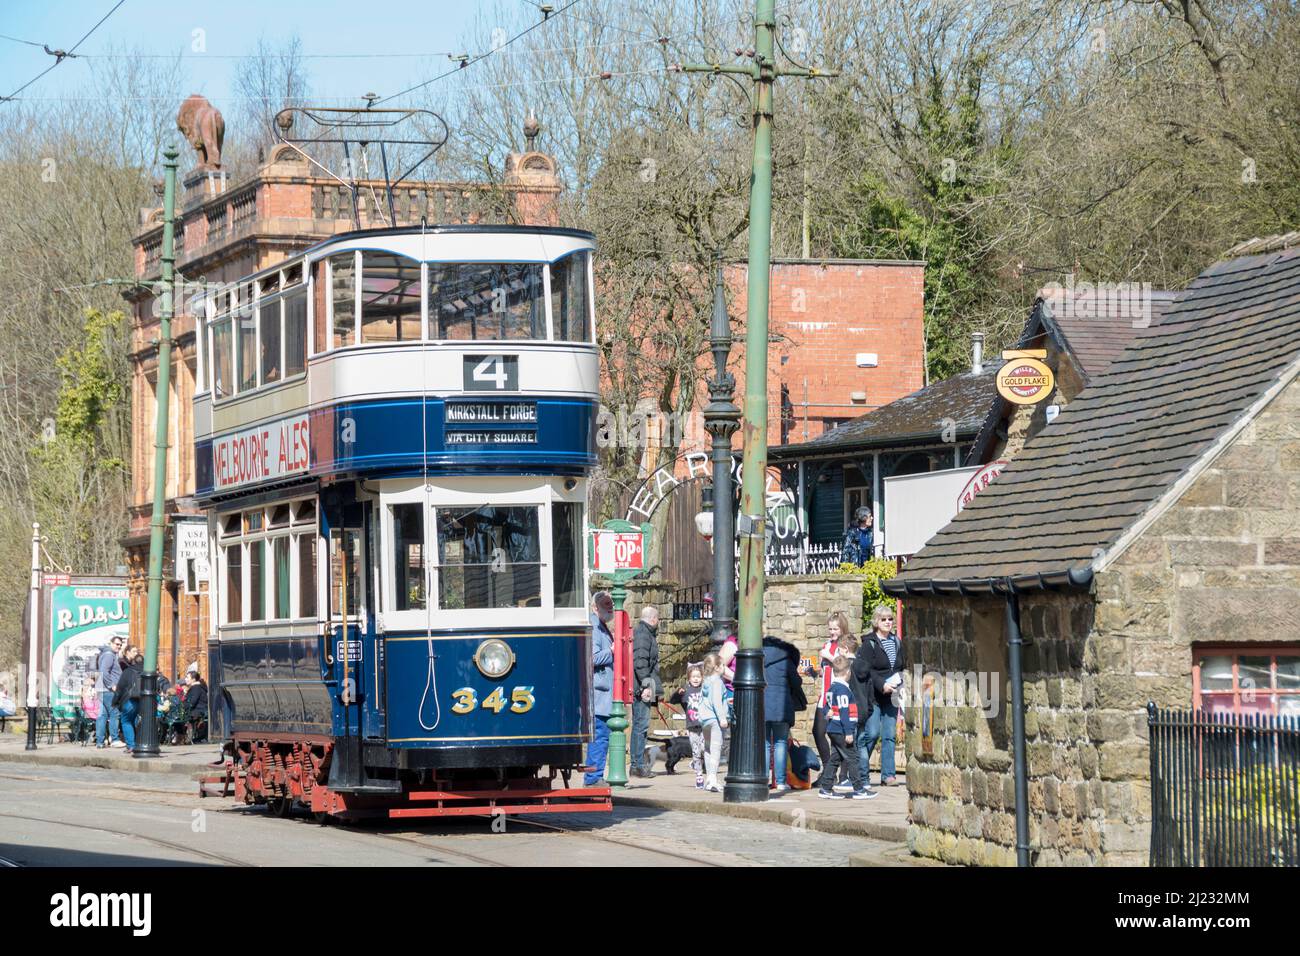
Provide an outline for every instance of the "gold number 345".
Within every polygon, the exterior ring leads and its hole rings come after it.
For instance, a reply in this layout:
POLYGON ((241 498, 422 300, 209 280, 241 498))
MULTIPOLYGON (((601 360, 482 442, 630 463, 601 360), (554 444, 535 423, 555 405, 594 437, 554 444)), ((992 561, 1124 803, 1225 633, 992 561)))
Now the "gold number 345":
MULTIPOLYGON (((520 686, 512 689, 511 694, 510 712, 518 714, 526 713, 536 704, 532 686, 520 686)), ((457 714, 468 714, 480 705, 475 690, 470 687, 462 687, 452 692, 451 696, 458 702, 450 709, 457 714)), ((501 687, 493 690, 489 696, 482 701, 482 707, 498 713, 506 706, 501 687)))

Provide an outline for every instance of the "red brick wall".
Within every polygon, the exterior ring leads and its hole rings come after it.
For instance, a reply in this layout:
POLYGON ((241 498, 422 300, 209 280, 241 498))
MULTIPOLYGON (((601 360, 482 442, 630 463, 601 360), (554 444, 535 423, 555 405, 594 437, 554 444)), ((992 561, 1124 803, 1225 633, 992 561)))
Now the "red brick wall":
MULTIPOLYGON (((786 442, 795 443, 820 436, 825 418, 853 418, 916 391, 924 385, 923 290, 924 265, 920 263, 832 262, 784 262, 774 263, 771 278, 768 369, 768 444, 782 444, 781 397, 783 385, 793 406, 793 421, 787 423, 786 442), (875 368, 858 368, 856 360, 858 353, 876 353, 878 362, 875 368), (865 402, 852 401, 853 392, 866 392, 865 402)), ((728 284, 733 293, 728 303, 733 316, 744 320, 747 268, 740 263, 729 269, 728 284)), ((743 342, 735 348, 738 395, 744 395, 743 342)))

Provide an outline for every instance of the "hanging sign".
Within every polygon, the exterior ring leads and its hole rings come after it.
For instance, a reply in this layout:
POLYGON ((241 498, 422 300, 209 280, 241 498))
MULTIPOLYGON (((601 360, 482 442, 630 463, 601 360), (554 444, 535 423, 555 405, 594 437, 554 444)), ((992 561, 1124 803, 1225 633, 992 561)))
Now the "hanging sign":
POLYGON ((208 580, 209 574, 208 530, 206 520, 198 521, 184 521, 178 520, 174 523, 175 543, 174 576, 177 581, 186 581, 188 594, 190 584, 208 580))
POLYGON ((50 627, 49 702, 60 716, 69 716, 80 697, 85 677, 97 677, 96 665, 100 651, 112 638, 129 636, 129 601, 127 588, 123 586, 72 585, 54 587, 49 591, 50 627))
POLYGON ((1023 350, 1007 350, 1002 353, 1006 362, 996 375, 996 386, 1000 396, 1013 403, 1023 405, 1035 404, 1049 397, 1054 387, 1054 376, 1052 371, 1041 359, 1046 358, 1046 349, 1027 349, 1023 350))

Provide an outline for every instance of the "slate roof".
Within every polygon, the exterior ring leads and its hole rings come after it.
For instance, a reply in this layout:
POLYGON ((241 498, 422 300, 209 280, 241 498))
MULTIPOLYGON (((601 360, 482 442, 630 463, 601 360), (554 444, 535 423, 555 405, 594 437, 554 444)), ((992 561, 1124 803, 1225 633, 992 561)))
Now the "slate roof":
POLYGON ((1035 306, 1041 313, 1041 322, 1051 331, 1060 330, 1055 337, 1061 345, 1075 356, 1089 381, 1099 375, 1127 348, 1141 328, 1158 323, 1175 299, 1176 293, 1169 291, 1153 291, 1147 296, 1129 298, 1123 295, 1111 298, 1094 294, 1075 294, 1061 301, 1040 302, 1035 306))
POLYGON ((932 384, 850 421, 844 423, 810 441, 770 448, 770 459, 801 458, 824 453, 837 453, 926 441, 939 443, 949 422, 955 422, 957 437, 963 439, 973 436, 982 424, 995 391, 994 380, 999 363, 984 366, 982 373, 966 372, 932 384))
POLYGON ((931 540, 885 588, 895 594, 913 588, 976 586, 996 578, 1044 575, 1060 584, 1071 571, 1085 580, 1093 558, 1111 546, 1300 358, 1300 247, 1221 262, 1202 273, 1152 327, 1140 330, 1132 345, 1067 406, 1051 426, 1034 436, 986 490, 931 540))

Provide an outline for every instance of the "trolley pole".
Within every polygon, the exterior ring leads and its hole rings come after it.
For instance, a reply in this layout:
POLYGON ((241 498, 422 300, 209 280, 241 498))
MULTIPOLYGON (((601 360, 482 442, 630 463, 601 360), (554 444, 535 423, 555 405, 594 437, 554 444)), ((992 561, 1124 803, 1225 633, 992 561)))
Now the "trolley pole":
POLYGON ((764 802, 768 797, 768 777, 764 755, 763 672, 762 647, 766 518, 768 335, 771 231, 773 86, 778 75, 812 77, 836 75, 806 67, 779 67, 776 60, 775 0, 755 0, 755 42, 751 65, 693 64, 679 67, 686 72, 725 73, 747 75, 754 83, 754 139, 749 216, 748 285, 743 422, 742 502, 737 524, 740 547, 739 649, 735 661, 735 718, 723 802, 764 802))
POLYGON ((173 315, 175 201, 178 149, 169 145, 164 151, 164 212, 161 254, 161 297, 156 409, 154 479, 148 577, 147 627, 140 698, 140 725, 133 756, 140 758, 159 757, 157 718, 157 665, 161 608, 162 574, 166 519, 165 512, 171 359, 171 322, 173 315))
POLYGON ((26 710, 27 714, 27 733, 26 750, 36 750, 39 706, 39 675, 38 671, 39 649, 40 600, 42 577, 40 558, 40 525, 33 522, 29 635, 26 710))

